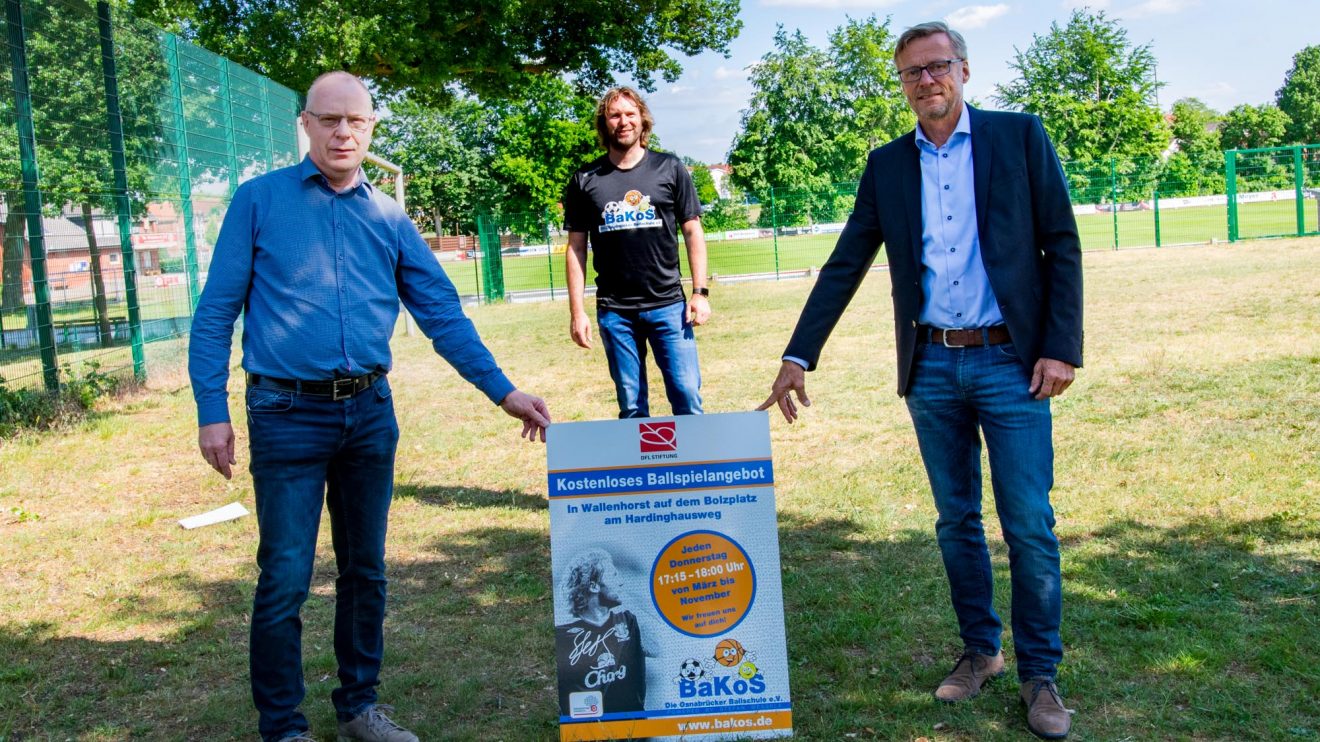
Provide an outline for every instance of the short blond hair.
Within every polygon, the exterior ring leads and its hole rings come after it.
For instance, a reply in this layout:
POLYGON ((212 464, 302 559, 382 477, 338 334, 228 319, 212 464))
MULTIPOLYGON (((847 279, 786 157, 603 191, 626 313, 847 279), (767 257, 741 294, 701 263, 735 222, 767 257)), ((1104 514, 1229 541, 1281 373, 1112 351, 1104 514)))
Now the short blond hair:
POLYGON ((966 60, 968 55, 967 45, 963 36, 957 31, 951 28, 944 21, 932 21, 918 24, 907 29, 901 34, 897 41, 894 53, 894 60, 896 64, 900 54, 912 41, 942 33, 948 36, 952 43, 954 52, 959 58, 966 60))

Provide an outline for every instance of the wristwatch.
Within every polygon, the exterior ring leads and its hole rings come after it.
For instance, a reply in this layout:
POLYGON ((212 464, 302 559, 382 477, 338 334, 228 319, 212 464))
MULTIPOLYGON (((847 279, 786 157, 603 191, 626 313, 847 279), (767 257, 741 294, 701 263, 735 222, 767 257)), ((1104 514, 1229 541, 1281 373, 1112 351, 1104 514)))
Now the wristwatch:
POLYGON ((701 287, 697 288, 695 286, 692 290, 692 294, 708 297, 710 296, 709 288, 705 287, 701 287))

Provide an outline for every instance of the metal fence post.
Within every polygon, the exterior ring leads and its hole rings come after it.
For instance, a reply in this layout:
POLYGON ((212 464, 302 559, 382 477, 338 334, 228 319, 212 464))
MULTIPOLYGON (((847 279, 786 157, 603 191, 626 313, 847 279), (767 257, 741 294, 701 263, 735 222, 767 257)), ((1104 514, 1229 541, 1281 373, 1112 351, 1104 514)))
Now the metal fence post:
POLYGON ((778 244, 778 228, 774 190, 772 185, 769 190, 771 211, 772 239, 774 259, 774 270, 777 281, 780 277, 780 266, 778 244))
POLYGON ((96 4, 101 47, 108 129, 114 179, 114 195, 120 240, 120 246, 135 378, 140 382, 146 381, 146 368, 139 300, 136 284, 135 255, 132 242, 132 216, 128 197, 127 168, 115 59, 114 35, 109 4, 103 1, 96 4))
POLYGON ((1292 146, 1293 155, 1297 234, 1301 238, 1306 232, 1305 225, 1304 184, 1305 176, 1301 145, 1292 146))
POLYGON ((1159 200, 1159 191, 1157 187, 1153 192, 1154 228, 1155 245, 1157 248, 1161 247, 1161 234, 1160 223, 1159 200))
POLYGON ((172 34, 162 34, 173 97, 173 144, 177 160, 179 184, 180 208, 184 226, 185 268, 188 283, 189 303, 189 314, 194 313, 200 296, 200 269, 196 244, 196 234, 191 193, 191 177, 189 144, 184 106, 184 98, 176 37, 172 34))
POLYGON ((239 169, 238 165, 236 135, 233 124, 233 119, 229 65, 229 59, 221 57, 219 65, 220 85, 219 99, 224 118, 223 129, 229 175, 229 188, 228 195, 231 199, 239 184, 239 169))
POLYGON ((543 228, 545 240, 547 248, 547 258, 548 280, 551 301, 555 300, 553 269, 553 251, 551 247, 550 220, 548 209, 543 209, 543 228))
POLYGON ((1111 195, 1113 222, 1113 250, 1119 249, 1119 227, 1118 222, 1119 208, 1116 163, 1116 159, 1112 157, 1110 161, 1111 189, 1111 195))
POLYGON ((12 86, 15 98, 15 113, 21 168, 22 187, 28 232, 28 249, 33 279, 36 326, 43 369, 43 378, 46 389, 51 392, 58 392, 60 386, 46 264, 41 192, 32 104, 29 85, 25 33, 21 0, 5 0, 6 17, 12 70, 12 86))
POLYGON ((478 215, 478 236, 481 258, 481 275, 484 285, 484 302, 491 303, 504 300, 505 296, 504 278, 502 268, 500 237, 498 227, 493 218, 485 215, 478 215))
POLYGON ((1227 219, 1228 239, 1230 243, 1237 241, 1239 236, 1236 171, 1236 163, 1237 149, 1225 151, 1225 175, 1227 206, 1227 219))

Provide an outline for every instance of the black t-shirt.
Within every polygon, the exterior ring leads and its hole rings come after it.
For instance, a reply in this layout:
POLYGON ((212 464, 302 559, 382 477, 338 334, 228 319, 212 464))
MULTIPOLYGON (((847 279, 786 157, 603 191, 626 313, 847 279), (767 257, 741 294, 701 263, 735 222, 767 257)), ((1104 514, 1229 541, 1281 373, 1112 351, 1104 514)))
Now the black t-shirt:
POLYGON ((643 710, 645 699, 645 660, 636 618, 630 611, 615 611, 604 624, 599 626, 582 619, 556 627, 556 644, 561 715, 569 715, 569 695, 574 692, 595 691, 602 695, 602 713, 643 710))
POLYGON ((597 276, 597 305, 612 309, 652 309, 683 300, 677 238, 678 226, 701 214, 701 207, 690 174, 677 156, 648 151, 637 165, 627 170, 619 169, 605 155, 579 169, 571 178, 564 194, 565 231, 588 232, 597 276))

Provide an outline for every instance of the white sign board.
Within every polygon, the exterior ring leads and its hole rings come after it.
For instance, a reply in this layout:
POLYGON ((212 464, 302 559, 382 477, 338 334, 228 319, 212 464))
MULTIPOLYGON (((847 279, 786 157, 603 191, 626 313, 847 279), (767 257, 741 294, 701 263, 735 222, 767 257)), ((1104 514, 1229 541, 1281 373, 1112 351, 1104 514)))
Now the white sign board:
POLYGON ((792 724, 768 416, 761 412, 555 424, 546 433, 561 740, 655 738, 710 739, 766 739, 792 735, 792 724))

